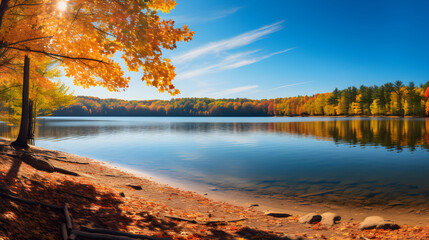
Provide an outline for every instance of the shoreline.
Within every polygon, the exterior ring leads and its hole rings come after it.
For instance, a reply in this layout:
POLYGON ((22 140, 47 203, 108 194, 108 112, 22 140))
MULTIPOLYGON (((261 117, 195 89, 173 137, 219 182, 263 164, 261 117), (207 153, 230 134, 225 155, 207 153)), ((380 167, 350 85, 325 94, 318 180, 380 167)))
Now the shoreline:
POLYGON ((115 168, 121 171, 132 174, 138 178, 148 179, 162 185, 164 185, 186 191, 190 191, 201 195, 211 200, 225 202, 229 204, 236 205, 243 207, 248 207, 257 204, 258 206, 254 208, 265 213, 274 212, 279 212, 302 216, 310 212, 320 213, 333 211, 341 215, 345 219, 352 219, 356 221, 363 221, 366 216, 373 215, 378 215, 388 219, 394 220, 397 224, 404 224, 422 226, 429 223, 429 215, 423 215, 419 213, 410 213, 410 210, 416 210, 409 207, 388 208, 381 206, 369 206, 363 207, 341 206, 328 203, 320 203, 312 202, 300 199, 296 199, 292 198, 284 200, 272 198, 265 196, 247 194, 241 191, 231 190, 220 190, 216 187, 203 183, 196 183, 184 180, 179 180, 162 176, 158 176, 148 173, 132 169, 119 164, 109 163, 95 159, 91 160, 97 161, 101 164, 105 164, 108 167, 115 168))
MULTIPOLYGON (((265 213, 270 212, 286 212, 293 215, 304 215, 310 212, 322 213, 329 211, 334 211, 339 213, 346 218, 361 221, 369 214, 383 216, 400 224, 417 225, 422 226, 429 223, 429 215, 425 216, 419 213, 415 214, 410 212, 411 208, 407 206, 387 209, 382 206, 355 207, 346 205, 341 206, 330 203, 319 203, 301 199, 291 198, 285 200, 272 198, 265 195, 258 195, 246 194, 245 192, 236 190, 219 190, 219 188, 213 185, 201 182, 194 182, 181 179, 170 178, 166 176, 161 176, 139 170, 135 170, 127 166, 109 161, 85 157, 56 150, 53 150, 75 158, 84 158, 88 161, 94 162, 104 166, 133 176, 137 178, 150 181, 156 184, 174 188, 184 191, 189 191, 200 195, 214 201, 226 202, 226 203, 243 207, 248 207, 255 204, 259 205, 256 209, 265 213)), ((41 149, 45 149, 40 147, 32 146, 41 149)), ((11 139, 3 138, 9 141, 11 139)))
MULTIPOLYGON (((417 226, 423 226, 429 223, 429 215, 423 215, 420 213, 409 212, 415 209, 408 206, 393 208, 388 208, 381 206, 372 206, 356 207, 345 205, 337 205, 330 203, 320 203, 294 198, 290 198, 285 200, 270 198, 264 195, 259 195, 253 196, 242 191, 232 190, 220 190, 215 186, 200 182, 195 182, 184 180, 180 180, 163 176, 159 176, 146 172, 132 169, 124 165, 102 160, 89 158, 84 157, 87 159, 116 170, 127 173, 139 178, 151 181, 156 184, 164 185, 170 187, 176 188, 183 191, 189 191, 200 195, 214 201, 226 202, 226 203, 243 207, 248 207, 255 204, 260 205, 254 208, 264 213, 275 212, 281 212, 301 216, 311 212, 321 213, 325 212, 334 211, 340 214, 345 219, 352 219, 356 221, 362 221, 366 217, 370 215, 379 215, 388 219, 394 220, 397 224, 405 224, 417 226)), ((75 157, 80 157, 82 156, 66 153, 75 157)))
MULTIPOLYGON (((266 201, 260 198, 249 198, 249 195, 225 191, 211 191, 205 186, 194 184, 188 184, 180 181, 170 182, 165 178, 155 176, 114 164, 58 151, 31 146, 34 155, 49 153, 68 161, 84 162, 88 165, 71 164, 59 161, 51 161, 55 166, 78 173, 81 177, 71 177, 57 173, 46 173, 35 170, 23 163, 17 178, 25 177, 18 184, 29 182, 25 179, 35 178, 54 183, 59 182, 63 185, 70 182, 77 182, 100 189, 100 193, 109 192, 115 196, 110 202, 121 201, 117 207, 123 211, 116 218, 126 217, 141 222, 139 215, 131 213, 144 210, 162 222, 171 222, 182 228, 181 232, 187 232, 182 235, 172 230, 164 233, 175 239, 188 239, 181 237, 198 235, 198 239, 237 239, 241 230, 246 229, 258 230, 258 234, 273 234, 291 239, 300 239, 299 237, 317 238, 330 237, 334 239, 343 239, 351 234, 358 236, 368 236, 375 233, 371 230, 357 230, 358 223, 365 217, 379 215, 400 224, 419 225, 425 227, 411 227, 418 228, 420 232, 429 230, 428 220, 420 215, 405 214, 402 218, 398 210, 393 210, 391 216, 385 211, 353 209, 347 207, 331 206, 316 203, 304 204, 291 200, 283 202, 283 205, 277 205, 272 201, 266 201), (328 228, 298 223, 299 216, 312 212, 322 213, 326 211, 338 213, 343 217, 340 223, 328 228), (214 234, 213 230, 208 226, 180 221, 173 221, 167 216, 173 216, 199 222, 247 219, 243 222, 226 223, 224 231, 234 237, 230 238, 203 235, 210 231, 214 234), (287 218, 278 218, 267 216, 267 212, 285 213, 293 215, 287 218), (135 189, 129 186, 140 186, 140 190, 135 189), (417 219, 423 223, 412 222, 417 219), (259 206, 250 206, 257 203, 259 206)), ((142 228, 139 223, 135 226, 107 225, 110 229, 115 227, 119 230, 124 230, 136 233, 158 234, 159 230, 142 228)), ((92 214, 86 215, 79 215, 79 211, 75 210, 74 215, 77 219, 78 224, 83 225, 95 220, 95 227, 104 227, 103 223, 97 223, 92 214)), ((0 154, 1 166, 3 171, 9 170, 12 159, 0 154)), ((37 195, 45 201, 51 201, 49 196, 37 195)), ((0 145, 6 146, 7 140, 0 138, 0 145)), ((409 226, 403 225, 400 231, 408 231, 409 226)), ((381 230, 376 234, 389 234, 389 231, 381 230)), ((71 203, 72 208, 78 209, 77 203, 71 203)), ((58 196, 63 199, 64 193, 58 196)), ((74 191, 79 191, 80 187, 74 191)))

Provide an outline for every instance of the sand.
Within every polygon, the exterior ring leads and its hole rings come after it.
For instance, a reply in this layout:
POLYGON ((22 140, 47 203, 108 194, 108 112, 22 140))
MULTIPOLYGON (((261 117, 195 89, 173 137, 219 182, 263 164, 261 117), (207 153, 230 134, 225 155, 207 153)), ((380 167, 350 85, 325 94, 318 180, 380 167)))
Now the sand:
MULTIPOLYGON (((397 208, 383 209, 360 209, 321 203, 307 203, 288 201, 277 202, 264 200, 235 192, 227 192, 211 191, 203 186, 187 186, 182 183, 175 184, 168 180, 162 180, 132 170, 95 160, 62 152, 49 150, 33 146, 29 150, 34 156, 47 159, 56 167, 77 173, 79 177, 57 173, 48 173, 37 170, 25 163, 17 164, 20 159, 12 155, 20 155, 9 147, 9 140, 0 138, 1 187, 9 189, 16 196, 61 206, 69 202, 75 228, 87 227, 104 228, 148 235, 167 237, 175 239, 303 239, 359 239, 363 237, 379 239, 402 239, 408 237, 412 239, 429 239, 429 222, 426 214, 409 213, 404 209, 397 208), (298 223, 299 217, 309 212, 317 212, 322 213, 326 211, 338 213, 342 216, 341 222, 331 227, 298 223), (400 230, 356 230, 359 223, 365 216, 379 215, 392 220, 402 226, 400 230), (279 218, 266 215, 267 212, 287 213, 292 215, 286 218, 279 218)), ((60 214, 48 212, 44 209, 25 206, 0 198, 0 239, 25 239, 29 236, 37 236, 34 238, 59 239, 59 226, 64 217, 60 214)))

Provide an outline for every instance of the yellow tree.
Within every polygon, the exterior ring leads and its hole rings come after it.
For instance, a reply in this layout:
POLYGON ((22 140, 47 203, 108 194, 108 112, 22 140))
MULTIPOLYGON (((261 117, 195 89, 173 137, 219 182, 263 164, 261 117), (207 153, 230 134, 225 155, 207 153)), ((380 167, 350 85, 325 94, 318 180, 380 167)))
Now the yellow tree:
MULTIPOLYGON (((33 120, 41 113, 47 115, 61 106, 67 106, 74 101, 74 97, 68 91, 69 88, 59 81, 53 81, 60 76, 60 71, 52 65, 50 59, 45 59, 45 61, 39 61, 31 66, 30 72, 31 77, 30 80, 32 84, 29 87, 29 98, 33 106, 30 109, 30 116, 33 112, 33 120)), ((16 71, 15 74, 9 74, 8 81, 0 82, 0 99, 6 112, 0 115, 0 120, 15 124, 19 123, 21 113, 22 85, 20 78, 22 71, 16 71)), ((31 118, 30 120, 30 127, 31 125, 31 118)))
MULTIPOLYGON (((149 86, 153 86, 161 92, 167 92, 173 95, 180 93, 172 83, 175 76, 174 68, 169 59, 163 58, 163 49, 172 50, 176 47, 177 42, 191 40, 193 32, 188 29, 186 25, 181 28, 175 28, 173 20, 165 20, 158 16, 158 11, 169 12, 177 3, 173 0, 137 0, 133 1, 121 0, 60 0, 25 0, 20 2, 7 0, 2 0, 0 4, 0 56, 3 61, 0 64, 3 70, 8 67, 9 59, 25 57, 24 69, 23 114, 21 122, 21 128, 24 133, 29 124, 24 122, 28 104, 28 92, 24 91, 28 84, 29 66, 30 59, 42 55, 57 60, 67 76, 73 78, 74 84, 85 87, 102 86, 111 91, 118 91, 127 87, 130 79, 124 76, 123 70, 114 56, 120 56, 130 71, 139 71, 143 73, 142 80, 149 86)), ((26 139, 21 137, 21 131, 15 145, 26 147, 26 139)))
POLYGON ((429 88, 428 86, 424 93, 425 103, 425 111, 426 115, 429 115, 429 88))

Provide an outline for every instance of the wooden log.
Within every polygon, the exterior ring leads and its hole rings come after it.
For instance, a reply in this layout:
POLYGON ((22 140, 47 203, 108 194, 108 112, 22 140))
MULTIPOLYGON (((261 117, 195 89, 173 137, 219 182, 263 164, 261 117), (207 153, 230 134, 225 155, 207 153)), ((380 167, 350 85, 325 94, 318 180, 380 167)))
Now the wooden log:
POLYGON ((81 229, 86 232, 93 233, 107 234, 112 235, 123 236, 127 237, 140 239, 157 240, 166 240, 171 238, 161 238, 153 236, 143 235, 141 235, 130 233, 118 231, 106 229, 102 229, 98 228, 94 229, 83 227, 81 229))
POLYGON ((76 176, 80 176, 79 174, 65 169, 54 167, 54 171, 57 172, 62 173, 68 175, 76 176))
POLYGON ((50 208, 56 210, 63 210, 63 208, 59 206, 49 204, 36 201, 35 201, 24 199, 17 197, 4 193, 0 192, 0 197, 8 198, 9 199, 15 201, 20 202, 31 205, 39 205, 46 208, 50 208))
POLYGON ((64 213, 66 222, 66 226, 69 234, 70 233, 73 228, 71 216, 70 217, 69 210, 68 211, 69 204, 67 203, 65 203, 64 209, 64 213))
POLYGON ((63 223, 61 225, 61 231, 63 239, 64 240, 68 240, 69 238, 67 230, 66 225, 67 224, 63 223))

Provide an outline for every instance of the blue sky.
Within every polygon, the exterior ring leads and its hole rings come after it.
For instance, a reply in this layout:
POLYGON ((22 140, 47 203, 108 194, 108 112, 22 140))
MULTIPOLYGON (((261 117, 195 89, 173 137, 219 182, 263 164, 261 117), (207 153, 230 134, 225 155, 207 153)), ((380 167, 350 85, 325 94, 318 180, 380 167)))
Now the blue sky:
MULTIPOLYGON (((331 91, 337 87, 341 89, 352 86, 381 84, 398 80, 405 82, 413 81, 417 84, 425 83, 429 78, 429 1, 391 1, 293 0, 236 1, 226 0, 177 0, 177 7, 169 13, 161 17, 174 19, 179 27, 186 23, 195 33, 194 40, 188 43, 180 43, 177 49, 165 52, 165 56, 171 58, 176 68, 177 76, 174 83, 181 93, 178 97, 202 97, 227 98, 244 97, 258 99, 307 95, 331 91)), ((142 73, 125 73, 133 79, 129 89, 123 92, 112 93, 100 87, 84 89, 72 85, 70 79, 62 79, 69 85, 76 95, 88 95, 104 98, 137 99, 171 99, 170 95, 162 93, 140 81, 142 73)))

